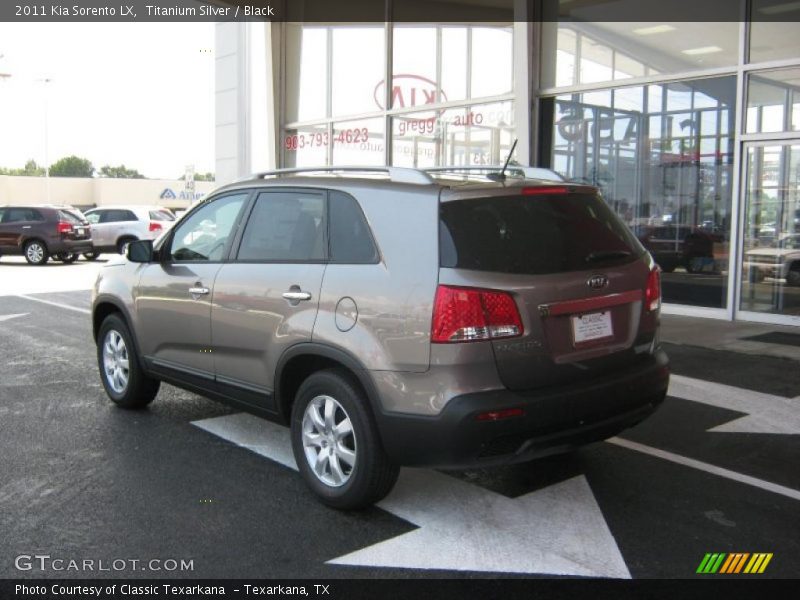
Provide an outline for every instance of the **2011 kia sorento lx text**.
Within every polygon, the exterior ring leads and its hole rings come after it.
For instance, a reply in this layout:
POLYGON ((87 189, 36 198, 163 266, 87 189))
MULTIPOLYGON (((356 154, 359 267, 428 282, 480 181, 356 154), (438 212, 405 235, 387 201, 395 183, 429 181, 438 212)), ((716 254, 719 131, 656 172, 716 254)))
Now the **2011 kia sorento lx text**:
POLYGON ((93 325, 101 380, 110 399, 124 408, 141 408, 154 400, 161 380, 290 426, 294 456, 305 482, 328 505, 343 509, 367 506, 383 498, 394 486, 400 466, 467 467, 526 461, 612 436, 649 416, 664 399, 669 379, 668 359, 659 346, 660 274, 650 255, 592 187, 492 174, 369 167, 282 170, 224 186, 191 210, 159 240, 132 242, 125 255, 101 268, 93 294, 93 325))

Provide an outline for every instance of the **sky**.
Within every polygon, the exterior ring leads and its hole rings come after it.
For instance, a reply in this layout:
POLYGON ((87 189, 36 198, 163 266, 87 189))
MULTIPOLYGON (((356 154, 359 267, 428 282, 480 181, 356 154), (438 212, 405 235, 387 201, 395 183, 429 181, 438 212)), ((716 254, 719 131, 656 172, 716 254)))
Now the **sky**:
POLYGON ((179 178, 191 164, 197 172, 214 172, 214 23, 0 23, 0 73, 12 74, 10 78, 0 78, 0 167, 19 168, 30 158, 43 166, 47 144, 50 163, 71 154, 89 159, 98 171, 101 166, 124 164, 150 178, 179 178), (45 107, 48 125, 45 137, 45 107))

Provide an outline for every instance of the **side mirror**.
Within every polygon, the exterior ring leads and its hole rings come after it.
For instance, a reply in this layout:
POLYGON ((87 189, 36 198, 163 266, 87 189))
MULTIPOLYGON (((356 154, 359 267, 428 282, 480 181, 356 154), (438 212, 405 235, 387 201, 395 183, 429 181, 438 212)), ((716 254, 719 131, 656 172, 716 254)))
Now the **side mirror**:
POLYGON ((153 240, 138 240, 129 243, 126 248, 126 256, 131 262, 140 263, 148 263, 153 261, 154 257, 153 244, 153 240))

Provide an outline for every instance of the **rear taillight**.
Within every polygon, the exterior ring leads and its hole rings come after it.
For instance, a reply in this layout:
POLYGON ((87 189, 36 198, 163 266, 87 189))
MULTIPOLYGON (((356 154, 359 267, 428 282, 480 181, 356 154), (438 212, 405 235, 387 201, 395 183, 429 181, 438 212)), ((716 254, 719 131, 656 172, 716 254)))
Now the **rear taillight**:
POLYGON ((645 290, 645 306, 647 311, 656 311, 660 308, 661 300, 660 269, 656 267, 650 271, 647 282, 647 286, 645 290))
POLYGON ((71 233, 73 231, 73 227, 70 223, 61 221, 57 223, 57 234, 71 233))
POLYGON ((518 309, 514 300, 510 294, 498 291, 440 285, 437 289, 434 305, 432 332, 431 338, 434 343, 466 342, 519 336, 523 334, 523 327, 518 309))
POLYGON ((149 225, 149 231, 152 232, 158 232, 162 231, 162 226, 159 222, 151 221, 149 225))

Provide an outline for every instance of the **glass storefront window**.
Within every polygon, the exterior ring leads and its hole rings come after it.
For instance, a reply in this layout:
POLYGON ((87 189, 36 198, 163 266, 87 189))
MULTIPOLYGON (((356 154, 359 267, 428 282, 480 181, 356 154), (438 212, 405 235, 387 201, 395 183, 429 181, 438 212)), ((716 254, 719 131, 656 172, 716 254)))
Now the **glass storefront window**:
POLYGON ((793 131, 800 131, 800 68, 751 73, 748 78, 746 125, 746 133, 759 133, 793 131))
POLYGON ((800 145, 796 141, 783 144, 766 145, 754 144, 746 146, 745 200, 742 278, 740 302, 740 310, 783 315, 800 316, 800 145))
POLYGON ((553 111, 551 167, 569 178, 599 186, 606 200, 638 236, 664 270, 663 289, 665 302, 724 308, 727 296, 728 249, 730 234, 735 92, 735 76, 562 95, 542 102, 554 102, 553 111))
POLYGON ((286 98, 287 104, 286 117, 288 122, 305 121, 327 117, 328 82, 327 67, 328 28, 309 27, 292 24, 287 24, 286 31, 286 59, 287 63, 286 76, 286 98))
MULTIPOLYGON (((511 93, 513 86, 513 66, 512 29, 507 26, 466 26, 447 25, 427 26, 396 24, 393 31, 393 77, 390 106, 394 109, 511 93)), ((378 94, 382 102, 385 91, 381 85, 378 94)))
POLYGON ((555 0, 545 0, 545 14, 558 15, 561 20, 550 20, 542 23, 542 41, 541 88, 548 88, 616 81, 659 74, 680 73, 701 69, 735 66, 738 62, 739 26, 735 3, 727 3, 731 9, 731 22, 702 23, 688 22, 657 23, 653 22, 599 22, 582 12, 592 10, 592 2, 575 3, 574 9, 568 3, 554 4, 555 0))
POLYGON ((283 137, 283 149, 285 158, 284 167, 299 167, 318 166, 327 164, 328 149, 330 145, 330 137, 327 125, 300 127, 296 129, 287 130, 283 137))
POLYGON ((795 2, 788 2, 784 0, 751 0, 751 16, 749 58, 750 62, 760 62, 800 57, 800 10, 800 6, 795 2))
POLYGON ((434 110, 404 114, 392 118, 393 141, 392 146, 392 165, 422 168, 438 166, 466 166, 495 165, 506 160, 514 135, 512 102, 502 102, 443 110, 434 110))
POLYGON ((331 101, 331 115, 336 117, 381 110, 374 97, 375 88, 384 77, 385 65, 385 33, 383 27, 368 27, 332 27, 331 101))
POLYGON ((354 165, 385 165, 385 157, 384 148, 385 144, 384 123, 384 118, 375 118, 335 123, 331 140, 332 158, 332 164, 337 166, 354 165))

